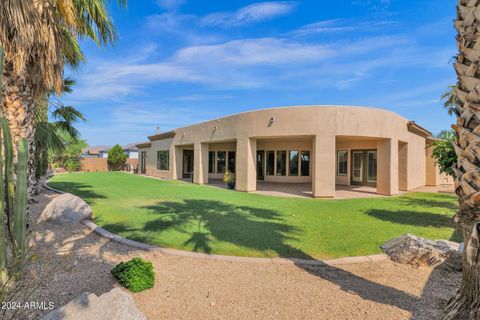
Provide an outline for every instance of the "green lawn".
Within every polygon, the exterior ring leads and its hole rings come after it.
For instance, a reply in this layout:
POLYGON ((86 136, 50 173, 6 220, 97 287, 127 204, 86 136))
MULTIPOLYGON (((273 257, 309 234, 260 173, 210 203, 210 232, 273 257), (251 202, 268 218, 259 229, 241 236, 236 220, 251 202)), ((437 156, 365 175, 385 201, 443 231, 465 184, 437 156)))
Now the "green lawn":
POLYGON ((179 181, 156 180, 122 173, 74 173, 55 176, 50 183, 52 187, 76 194, 84 199, 92 206, 96 223, 109 231, 134 240, 166 247, 229 255, 267 257, 331 258, 379 253, 379 247, 384 241, 408 232, 416 235, 433 239, 447 239, 459 241, 460 237, 454 230, 452 217, 457 208, 456 197, 451 195, 428 193, 411 193, 397 197, 339 200, 273 197, 239 192, 207 186, 200 186, 179 181))

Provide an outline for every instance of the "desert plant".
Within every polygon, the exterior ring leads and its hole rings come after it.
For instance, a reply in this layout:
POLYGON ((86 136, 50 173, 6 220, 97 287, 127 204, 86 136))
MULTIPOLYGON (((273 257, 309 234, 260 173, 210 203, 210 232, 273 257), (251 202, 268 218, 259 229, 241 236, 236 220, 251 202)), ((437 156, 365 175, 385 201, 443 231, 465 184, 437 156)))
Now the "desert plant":
POLYGON ((26 250, 26 223, 27 201, 27 159, 28 145, 26 139, 22 139, 19 141, 16 170, 14 170, 14 151, 12 138, 7 119, 0 117, 0 135, 1 139, 0 152, 3 146, 4 155, 0 153, 0 259, 0 287, 4 286, 9 278, 18 274, 22 267, 22 263, 26 250), (14 177, 14 172, 16 175, 16 180, 14 177), (6 229, 4 224, 6 219, 6 229))
POLYGON ((235 187, 235 177, 228 169, 224 174, 223 181, 227 184, 230 189, 234 189, 235 187))
POLYGON ((139 292, 149 288, 152 288, 154 284, 154 277, 153 264, 140 258, 134 258, 131 260, 126 262, 122 262, 117 265, 113 268, 111 272, 114 277, 118 280, 121 285, 133 292, 139 292))
POLYGON ((457 156, 453 144, 455 133, 450 131, 443 131, 436 137, 440 138, 427 147, 432 148, 432 156, 435 160, 436 165, 438 166, 441 172, 454 177, 453 167, 457 161, 457 156))
POLYGON ((108 161, 109 169, 115 171, 122 170, 125 166, 127 160, 127 156, 120 145, 116 144, 118 145, 113 146, 108 152, 108 161))

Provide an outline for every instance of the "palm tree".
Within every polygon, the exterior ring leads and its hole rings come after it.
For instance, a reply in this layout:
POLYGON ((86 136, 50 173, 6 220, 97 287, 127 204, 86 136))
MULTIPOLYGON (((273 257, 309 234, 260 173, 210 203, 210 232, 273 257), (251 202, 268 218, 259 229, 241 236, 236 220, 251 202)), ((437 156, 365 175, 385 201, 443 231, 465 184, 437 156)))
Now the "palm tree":
MULTIPOLYGON (((86 121, 84 115, 73 107, 65 105, 57 98, 54 97, 54 92, 51 92, 46 98, 36 104, 35 108, 36 114, 36 118, 35 143, 36 147, 35 154, 35 181, 31 182, 35 190, 41 177, 46 176, 48 165, 48 152, 58 153, 62 153, 65 149, 67 141, 78 141, 80 136, 78 130, 74 127, 74 123, 78 121, 86 121), (49 122, 49 115, 52 121, 49 122)), ((63 92, 68 93, 72 92, 72 86, 76 83, 67 77, 64 81, 63 92)))
MULTIPOLYGON (((66 64, 75 69, 84 59, 78 40, 85 38, 93 39, 99 46, 116 41, 116 32, 108 12, 105 0, 1 0, 0 5, 0 46, 5 54, 3 63, 2 94, 3 98, 0 113, 7 118, 10 126, 15 147, 21 138, 26 138, 29 145, 29 181, 33 180, 35 146, 34 142, 35 130, 35 100, 41 100, 45 98, 45 94, 53 90, 58 94, 62 92, 64 68, 66 64)), ((122 6, 126 6, 126 0, 116 0, 122 6)))
POLYGON ((460 103, 460 101, 458 97, 457 96, 456 89, 456 85, 450 85, 446 91, 441 95, 441 98, 444 102, 443 106, 447 111, 449 115, 457 115, 457 109, 460 103))
POLYGON ((452 126, 456 133, 454 145, 458 160, 454 167, 455 179, 455 190, 458 196, 460 208, 455 217, 463 233, 465 246, 463 257, 463 275, 461 285, 456 295, 451 299, 446 308, 446 319, 456 319, 463 318, 476 319, 480 318, 480 181, 480 161, 478 156, 480 149, 480 74, 478 68, 480 64, 480 32, 478 28, 480 21, 480 1, 459 0, 457 7, 457 18, 455 22, 455 27, 458 33, 456 38, 459 51, 454 65, 458 78, 455 92, 459 102, 456 108, 457 114, 457 124, 452 126))

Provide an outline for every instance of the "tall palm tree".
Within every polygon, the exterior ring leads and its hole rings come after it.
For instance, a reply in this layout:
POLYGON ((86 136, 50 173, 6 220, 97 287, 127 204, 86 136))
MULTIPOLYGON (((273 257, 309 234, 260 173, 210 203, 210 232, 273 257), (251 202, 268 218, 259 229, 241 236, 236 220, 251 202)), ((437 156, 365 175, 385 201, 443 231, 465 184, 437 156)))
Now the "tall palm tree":
POLYGON ((446 308, 446 319, 459 319, 463 318, 480 319, 480 180, 480 63, 480 32, 478 28, 480 21, 480 1, 464 0, 459 0, 457 7, 457 17, 455 23, 455 27, 458 33, 457 38, 458 54, 454 65, 458 78, 457 86, 455 91, 459 101, 457 108, 457 123, 451 127, 457 132, 454 145, 458 160, 454 167, 455 177, 455 190, 459 198, 459 210, 455 217, 463 233, 465 246, 463 258, 463 276, 461 285, 456 295, 451 299, 446 308))
POLYGON ((457 109, 460 103, 459 99, 457 96, 456 89, 456 85, 450 85, 446 91, 441 95, 441 99, 444 101, 443 105, 444 107, 447 111, 449 115, 457 115, 457 109))
MULTIPOLYGON (((35 120, 36 124, 35 137, 35 143, 36 147, 35 154, 35 181, 32 182, 35 191, 41 177, 46 176, 48 165, 48 156, 49 152, 60 153, 64 151, 68 141, 78 141, 80 136, 78 130, 74 127, 74 123, 78 121, 86 121, 84 115, 74 107, 65 105, 59 99, 54 96, 54 92, 52 92, 44 99, 36 103, 35 112, 35 120)), ((72 86, 76 83, 67 77, 64 81, 63 92, 68 93, 72 92, 72 86)))
MULTIPOLYGON (((2 83, 3 87, 3 99, 0 114, 7 118, 11 129, 15 147, 21 138, 26 138, 29 144, 29 181, 33 179, 34 158, 35 150, 34 138, 35 134, 35 100, 44 99, 45 94, 53 90, 60 95, 63 84, 63 77, 65 64, 75 68, 85 59, 77 41, 84 38, 91 38, 100 46, 116 40, 116 33, 106 6, 106 0, 0 0, 0 45, 5 53, 2 83)), ((116 0, 121 6, 126 5, 126 0, 116 0)))

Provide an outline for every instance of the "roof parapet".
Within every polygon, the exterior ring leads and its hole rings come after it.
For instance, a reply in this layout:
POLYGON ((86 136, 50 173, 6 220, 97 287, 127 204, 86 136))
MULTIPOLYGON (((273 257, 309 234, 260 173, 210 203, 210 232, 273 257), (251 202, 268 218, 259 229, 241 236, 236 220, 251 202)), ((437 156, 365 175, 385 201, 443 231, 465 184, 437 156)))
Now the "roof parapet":
POLYGON ((407 124, 408 131, 426 138, 433 136, 431 132, 415 123, 415 121, 409 121, 407 124))
POLYGON ((165 132, 149 136, 148 137, 149 140, 152 141, 161 140, 174 137, 175 135, 175 130, 170 131, 166 132, 165 132))

